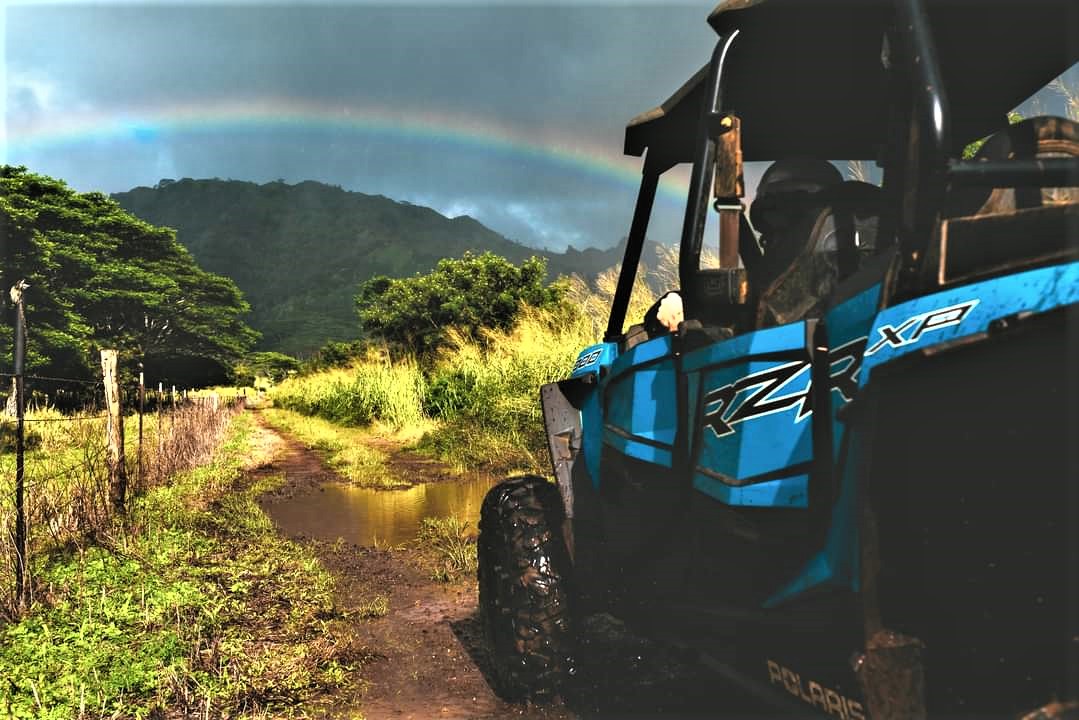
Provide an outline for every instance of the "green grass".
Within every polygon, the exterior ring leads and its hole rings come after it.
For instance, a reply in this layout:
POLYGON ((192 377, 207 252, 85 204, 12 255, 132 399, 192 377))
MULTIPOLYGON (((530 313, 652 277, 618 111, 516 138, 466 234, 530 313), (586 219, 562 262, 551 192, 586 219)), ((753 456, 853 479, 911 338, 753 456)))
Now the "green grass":
POLYGON ((279 537, 254 499, 282 478, 270 478, 242 490, 233 490, 250 455, 248 439, 254 425, 250 416, 238 416, 212 462, 133 502, 127 531, 115 530, 105 544, 59 552, 38 561, 39 600, 28 614, 0 631, 0 718, 148 717, 156 711, 203 716, 303 715, 296 709, 308 696, 347 682, 351 668, 365 657, 342 629, 343 620, 333 607, 333 580, 308 551, 279 537))
POLYGON ((360 603, 354 612, 356 617, 364 619, 374 619, 383 617, 387 615, 389 611, 389 602, 387 597, 383 595, 377 595, 360 603))
POLYGON ((432 578, 444 582, 474 577, 477 570, 477 555, 475 526, 455 516, 437 518, 429 517, 422 520, 417 539, 418 546, 433 558, 432 578))
POLYGON ((392 363, 376 356, 371 356, 344 369, 335 369, 314 375, 289 378, 271 390, 275 406, 293 410, 309 415, 321 417, 341 425, 352 426, 368 425, 376 420, 397 429, 424 421, 423 400, 426 387, 418 365, 414 361, 408 360, 392 363))
MULTIPOLYGON (((600 340, 618 278, 616 267, 602 274, 593 288, 573 280, 568 297, 576 312, 531 311, 523 312, 516 326, 507 332, 489 332, 480 342, 451 333, 451 345, 436 358, 422 363, 409 359, 392 365, 377 355, 358 360, 347 368, 315 373, 287 380, 270 393, 275 405, 328 420, 337 425, 362 426, 382 424, 396 430, 426 430, 415 447, 462 470, 484 470, 498 475, 519 472, 548 473, 549 467, 539 396, 541 385, 567 377, 579 352, 600 340)), ((677 272, 677 253, 661 251, 661 267, 639 272, 666 286, 675 287, 677 272)), ((635 286, 627 316, 629 324, 640 322, 654 298, 639 279, 635 286)), ((340 435, 335 436, 325 425, 307 435, 325 438, 331 458, 340 453, 340 435)), ((304 442, 315 447, 318 439, 304 442)))
MULTIPOLYGON (((50 407, 30 410, 26 415, 24 471, 25 503, 31 557, 107 526, 111 520, 111 509, 108 499, 108 474, 105 458, 105 419, 84 414, 68 418, 50 407)), ((0 418, 0 498, 13 498, 16 478, 15 421, 0 418)), ((0 587, 7 589, 13 586, 15 573, 12 550, 15 521, 14 502, 0 502, 0 587)), ((138 491, 138 421, 135 415, 124 419, 125 457, 129 495, 138 491)), ((146 484, 150 483, 155 469, 154 458, 157 445, 157 415, 147 414, 144 418, 143 464, 146 484)), ((0 607, 9 599, 3 596, 0 607)))
POLYGON ((363 448, 365 438, 387 431, 418 438, 417 448, 464 470, 482 468, 493 472, 546 471, 546 460, 539 395, 540 385, 565 377, 578 352, 588 344, 590 328, 581 321, 559 326, 549 314, 528 313, 511 332, 489 334, 483 343, 456 337, 450 350, 425 368, 410 360, 398 366, 387 366, 379 358, 357 363, 349 368, 317 373, 284 382, 271 393, 275 407, 294 411, 283 415, 279 409, 267 412, 267 420, 324 454, 336 469, 360 484, 379 486, 378 469, 382 460, 363 448), (380 406, 369 400, 373 397, 397 397, 397 404, 380 406), (367 426, 371 431, 349 431, 345 425, 367 426), (363 407, 362 414, 345 409, 363 407))
POLYGON ((321 418, 305 416, 295 411, 273 408, 264 408, 261 412, 262 417, 273 427, 290 435, 307 447, 317 452, 333 469, 358 486, 388 488, 402 486, 408 482, 393 475, 385 465, 387 454, 369 445, 374 433, 370 429, 343 427, 321 418))
POLYGON ((547 460, 539 395, 541 385, 566 377, 578 353, 589 343, 588 330, 581 322, 560 325, 542 313, 525 314, 512 331, 488 334, 484 344, 458 338, 450 352, 446 353, 430 372, 431 391, 428 396, 442 402, 429 404, 443 426, 424 438, 418 446, 461 468, 478 468, 501 474, 517 471, 547 472, 547 460))

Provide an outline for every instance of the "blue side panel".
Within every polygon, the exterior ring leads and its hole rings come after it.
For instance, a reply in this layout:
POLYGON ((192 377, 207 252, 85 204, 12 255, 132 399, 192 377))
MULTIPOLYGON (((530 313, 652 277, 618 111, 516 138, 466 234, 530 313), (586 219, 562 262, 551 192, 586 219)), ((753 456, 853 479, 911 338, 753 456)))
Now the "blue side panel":
POLYGON ((778 606, 812 589, 822 587, 845 587, 856 593, 859 589, 860 555, 855 485, 853 473, 843 473, 839 496, 834 506, 824 548, 815 554, 789 583, 765 601, 764 607, 769 608, 778 606))
POLYGON ((608 445, 629 456, 670 468, 677 425, 677 404, 674 360, 671 356, 671 340, 668 334, 637 345, 616 359, 603 386, 605 409, 604 417, 605 429, 603 439, 608 445))
POLYGON ((742 486, 733 486, 698 472, 694 476, 694 488, 728 505, 736 506, 782 508, 808 508, 807 490, 808 486, 808 475, 804 474, 742 486))
POLYGON ((1079 261, 1066 264, 1041 268, 971 284, 918 298, 887 309, 878 316, 868 340, 859 385, 867 384, 873 368, 918 350, 988 331, 991 323, 998 319, 1022 313, 1036 314, 1079 302, 1079 261))
POLYGON ((830 310, 825 317, 831 360, 830 374, 831 386, 831 415, 828 421, 832 424, 833 458, 838 461, 838 454, 846 428, 835 419, 839 409, 853 398, 858 386, 867 338, 879 307, 882 285, 877 284, 830 310))
POLYGON ((701 349, 685 356, 684 369, 688 372, 694 372, 706 367, 732 361, 742 357, 804 349, 805 335, 805 322, 801 322, 747 333, 701 349))
POLYGON ((651 441, 673 446, 677 415, 674 364, 672 359, 666 358, 653 365, 612 379, 607 386, 607 424, 627 434, 651 441))
MULTIPOLYGON (((600 463, 603 434, 603 423, 601 399, 601 393, 597 384, 584 401, 581 408, 582 452, 587 471, 594 487, 599 487, 600 463)), ((603 367, 609 368, 617 357, 618 349, 616 343, 602 343, 591 346, 580 353, 571 373, 571 377, 579 377, 590 374, 598 374, 603 367)))
POLYGON ((671 353, 671 339, 670 335, 666 334, 639 344, 629 350, 618 357, 611 366, 611 378, 615 378, 632 368, 636 368, 664 357, 669 357, 671 353))
POLYGON ((704 427, 701 432, 698 465, 736 479, 743 480, 805 462, 810 461, 812 435, 808 404, 810 369, 808 361, 788 361, 745 362, 714 371, 702 373, 702 383, 705 393, 702 399, 704 427), (770 390, 768 384, 757 384, 736 392, 729 403, 722 399, 709 401, 722 389, 753 375, 767 378, 778 385, 770 390), (781 409, 770 412, 766 411, 740 423, 734 416, 751 402, 763 407, 774 405, 781 409), (730 430, 716 424, 716 419, 725 421, 730 430), (790 375, 789 379, 776 378, 779 374, 790 375))
POLYGON ((582 447, 581 452, 584 458, 586 470, 594 488, 598 488, 600 484, 600 462, 602 450, 603 424, 601 398, 601 391, 597 388, 592 390, 581 409, 582 434, 582 447))
POLYGON ((672 467, 672 449, 663 448, 626 438, 607 428, 604 435, 604 441, 609 445, 625 455, 647 462, 667 467, 672 467))
MULTIPOLYGON (((694 450, 696 467, 740 481, 768 473, 776 473, 811 460, 812 434, 808 403, 808 393, 811 375, 805 347, 806 330, 804 321, 754 332, 701 349, 685 357, 687 371, 699 375, 698 443, 694 450), (761 358, 762 353, 774 356, 761 358)), ((807 493, 805 476, 786 479, 782 495, 772 495, 788 507, 792 497, 807 493)), ((731 498, 753 496, 739 492, 724 495, 731 498)), ((718 498, 718 490, 708 493, 718 498)))
MULTIPOLYGON (((839 458, 846 426, 836 420, 836 413, 850 398, 857 383, 867 336, 879 306, 881 287, 879 283, 830 310, 825 319, 833 361, 831 368, 832 391, 831 415, 828 419, 833 429, 833 455, 839 468, 851 458, 839 458)), ((765 602, 764 607, 771 608, 793 599, 812 589, 825 586, 844 587, 857 592, 860 548, 858 541, 855 496, 853 478, 844 478, 835 503, 824 547, 812 557, 793 579, 765 602)), ((817 423, 824 420, 818 416, 817 423)))
POLYGON ((865 338, 876 314, 880 301, 881 285, 877 284, 831 309, 826 316, 830 344, 833 349, 858 338, 865 338))

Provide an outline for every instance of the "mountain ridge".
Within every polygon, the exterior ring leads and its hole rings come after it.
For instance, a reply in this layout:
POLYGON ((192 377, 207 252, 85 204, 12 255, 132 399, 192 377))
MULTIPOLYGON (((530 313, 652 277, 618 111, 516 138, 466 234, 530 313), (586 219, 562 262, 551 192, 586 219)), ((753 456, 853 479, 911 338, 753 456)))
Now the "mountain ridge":
POLYGON ((450 219, 428 207, 349 190, 309 180, 290 185, 282 181, 259 184, 250 181, 184 178, 111 195, 124 209, 150 223, 175 228, 179 242, 189 249, 202 268, 233 278, 252 306, 249 323, 264 335, 258 348, 306 356, 330 340, 351 340, 360 334, 352 299, 361 281, 376 275, 401 277, 430 271, 441 258, 491 251, 517 264, 534 255, 547 259, 549 277, 575 274, 588 279, 621 261, 626 241, 607 249, 569 247, 563 254, 534 248, 507 239, 466 214, 450 219))

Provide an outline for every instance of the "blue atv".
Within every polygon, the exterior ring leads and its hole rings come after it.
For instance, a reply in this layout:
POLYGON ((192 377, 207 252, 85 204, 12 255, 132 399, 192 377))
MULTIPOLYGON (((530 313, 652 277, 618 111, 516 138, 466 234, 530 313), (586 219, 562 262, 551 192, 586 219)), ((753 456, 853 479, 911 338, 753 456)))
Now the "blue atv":
POLYGON ((732 678, 794 712, 845 718, 1079 716, 1079 192, 1079 125, 1064 118, 1038 117, 1009 125, 1008 112, 1079 60, 1079 6, 1072 0, 893 0, 725 0, 708 18, 719 37, 712 59, 666 102, 632 120, 625 132, 625 151, 644 158, 642 182, 604 341, 582 351, 567 379, 542 388, 541 399, 556 484, 537 477, 512 478, 491 489, 481 509, 478 574, 482 614, 497 685, 508 697, 554 694, 574 667, 574 621, 585 613, 607 608, 645 634, 688 644, 732 678), (684 162, 693 164, 678 261, 684 319, 671 330, 649 321, 623 329, 659 176, 684 162), (873 160, 883 170, 881 185, 829 179, 821 159, 873 160), (772 161, 746 218, 743 161, 772 161), (718 267, 702 267, 706 220, 718 213, 718 267), (965 147, 987 137, 973 158, 962 158, 965 147))

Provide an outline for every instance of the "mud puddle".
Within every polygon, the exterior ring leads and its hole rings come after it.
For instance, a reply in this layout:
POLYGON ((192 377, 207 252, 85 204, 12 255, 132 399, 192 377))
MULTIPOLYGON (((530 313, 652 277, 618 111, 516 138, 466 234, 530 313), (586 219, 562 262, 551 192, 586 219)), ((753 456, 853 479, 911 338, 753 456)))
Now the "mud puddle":
POLYGON ((457 516, 473 525, 478 522, 481 504, 486 491, 497 481, 487 478, 476 478, 459 481, 417 485, 404 490, 379 490, 360 488, 337 482, 324 482, 293 495, 287 501, 268 504, 266 509, 281 531, 290 536, 302 536, 331 542, 341 539, 348 543, 363 546, 395 546, 414 539, 423 517, 457 516))
POLYGON ((285 452, 261 473, 285 473, 285 483, 259 500, 284 534, 309 545, 337 581, 336 604, 343 613, 355 612, 369 598, 384 596, 389 610, 384 617, 357 620, 353 628, 356 643, 371 650, 372 660, 357 668, 353 687, 331 692, 305 708, 311 717, 346 718, 361 716, 370 720, 427 720, 434 718, 481 720, 672 720, 765 717, 698 662, 691 653, 637 637, 615 618, 601 614, 582 618, 579 628, 578 672, 553 703, 538 705, 508 703, 493 692, 490 662, 483 639, 475 580, 466 577, 450 584, 436 582, 419 548, 397 546, 413 536, 422 517, 456 514, 474 521, 491 478, 435 483, 400 491, 372 491, 349 487, 313 453, 292 440, 284 440, 285 452))

